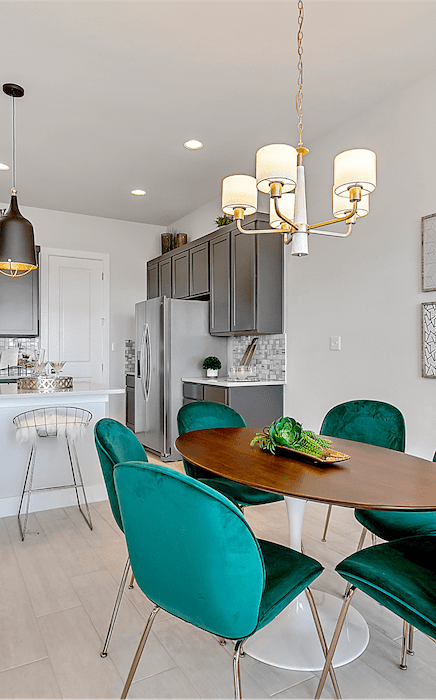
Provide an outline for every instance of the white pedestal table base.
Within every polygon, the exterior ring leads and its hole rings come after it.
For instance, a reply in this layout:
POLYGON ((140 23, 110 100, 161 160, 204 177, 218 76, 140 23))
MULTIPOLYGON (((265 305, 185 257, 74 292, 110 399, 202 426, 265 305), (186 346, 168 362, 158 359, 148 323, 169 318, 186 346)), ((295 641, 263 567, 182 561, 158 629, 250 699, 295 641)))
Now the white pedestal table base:
MULTIPOLYGON (((306 671, 320 671, 324 665, 324 658, 306 594, 304 591, 271 622, 244 643, 244 651, 250 656, 269 665, 287 669, 306 671)), ((349 663, 363 653, 369 641, 369 632, 367 624, 361 614, 350 605, 334 657, 334 668, 349 663)), ((312 590, 327 644, 329 646, 343 602, 341 598, 316 590, 312 590)), ((290 532, 290 546, 301 552, 301 535, 304 511, 306 501, 285 496, 288 513, 290 532)))

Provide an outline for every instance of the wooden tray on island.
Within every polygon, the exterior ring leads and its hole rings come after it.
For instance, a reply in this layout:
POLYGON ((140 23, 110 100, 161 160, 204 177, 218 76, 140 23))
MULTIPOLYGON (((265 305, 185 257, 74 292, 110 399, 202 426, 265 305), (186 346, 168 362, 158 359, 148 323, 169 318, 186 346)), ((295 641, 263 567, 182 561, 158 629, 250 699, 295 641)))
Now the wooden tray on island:
POLYGON ((276 445, 276 450, 278 449, 283 450, 291 456, 295 458, 300 458, 306 461, 306 460, 314 462, 318 465, 327 466, 350 459, 350 456, 332 449, 326 449, 322 455, 318 456, 307 453, 287 447, 280 445, 276 445))

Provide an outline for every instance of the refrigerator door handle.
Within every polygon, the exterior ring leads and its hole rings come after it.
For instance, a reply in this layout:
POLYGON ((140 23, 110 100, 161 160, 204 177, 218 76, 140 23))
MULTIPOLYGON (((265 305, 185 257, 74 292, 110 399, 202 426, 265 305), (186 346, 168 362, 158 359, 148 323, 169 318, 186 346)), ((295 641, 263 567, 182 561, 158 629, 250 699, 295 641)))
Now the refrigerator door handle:
POLYGON ((150 396, 151 376, 151 342, 149 326, 147 323, 144 330, 145 344, 146 370, 144 381, 144 392, 145 400, 148 401, 150 396))
POLYGON ((146 331, 148 324, 145 324, 142 333, 140 350, 138 362, 138 376, 141 380, 141 387, 143 396, 146 401, 145 382, 145 343, 146 331))

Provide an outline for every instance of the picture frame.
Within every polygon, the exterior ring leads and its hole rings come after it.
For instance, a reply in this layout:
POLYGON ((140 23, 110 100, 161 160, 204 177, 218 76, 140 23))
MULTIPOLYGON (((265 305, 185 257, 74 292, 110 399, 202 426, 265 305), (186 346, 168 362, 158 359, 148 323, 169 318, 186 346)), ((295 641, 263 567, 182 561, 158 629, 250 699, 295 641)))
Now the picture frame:
POLYGON ((425 378, 436 378, 436 302, 425 302, 421 304, 422 312, 422 376, 425 378))
POLYGON ((436 291, 436 213, 422 217, 422 223, 421 227, 422 231, 422 291, 436 291))

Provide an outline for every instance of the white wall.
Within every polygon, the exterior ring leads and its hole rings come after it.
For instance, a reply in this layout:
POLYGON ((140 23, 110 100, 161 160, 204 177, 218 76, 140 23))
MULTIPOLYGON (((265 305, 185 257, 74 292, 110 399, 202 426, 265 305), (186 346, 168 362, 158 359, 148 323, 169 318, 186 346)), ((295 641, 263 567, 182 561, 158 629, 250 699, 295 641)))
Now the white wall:
POLYGON ((421 293, 421 217, 436 212, 435 164, 436 160, 436 73, 433 73, 317 142, 310 145, 311 152, 306 159, 308 186, 309 222, 330 218, 331 207, 332 161, 336 153, 348 148, 363 147, 375 150, 378 158, 378 188, 370 198, 371 214, 356 224, 350 238, 344 240, 310 235, 310 256, 302 259, 287 257, 287 284, 288 384, 286 391, 286 411, 302 421, 305 427, 318 430, 324 415, 334 405, 347 400, 369 398, 393 403, 402 411, 406 422, 406 451, 430 459, 436 449, 436 382, 421 377, 421 302, 436 300, 436 293, 421 293), (342 351, 329 351, 330 335, 342 336, 342 351))
MULTIPOLYGON (((163 226, 158 226, 21 206, 22 214, 33 223, 35 234, 35 243, 43 247, 106 253, 110 254, 110 345, 117 343, 117 350, 109 353, 110 365, 110 385, 123 387, 125 383, 124 370, 124 340, 134 338, 134 303, 146 299, 146 261, 160 255, 160 236, 163 226)), ((110 400, 110 412, 112 417, 121 421, 125 419, 124 396, 112 396, 110 400)))
MULTIPOLYGON (((375 149, 378 159, 378 186, 371 198, 371 214, 356 224, 350 239, 310 236, 308 258, 294 258, 286 248, 286 329, 288 341, 288 381, 285 398, 285 413, 303 422, 304 427, 318 431, 325 413, 341 401, 363 398, 392 402, 402 411, 406 421, 406 448, 409 453, 431 459, 436 449, 436 382, 421 377, 421 302, 436 300, 436 293, 421 293, 421 217, 436 212, 435 164, 436 160, 436 73, 432 73, 317 142, 310 143, 310 134, 305 134, 305 144, 311 152, 305 157, 309 221, 313 223, 330 218, 333 157, 341 150, 358 147, 375 149), (342 350, 338 352, 328 350, 331 335, 342 336, 342 350)), ((215 200, 172 225, 188 233, 191 240, 212 230, 211 224, 220 211, 220 198, 215 200)))

